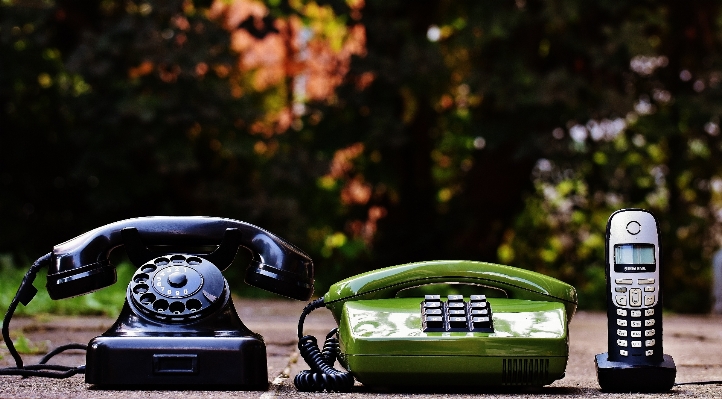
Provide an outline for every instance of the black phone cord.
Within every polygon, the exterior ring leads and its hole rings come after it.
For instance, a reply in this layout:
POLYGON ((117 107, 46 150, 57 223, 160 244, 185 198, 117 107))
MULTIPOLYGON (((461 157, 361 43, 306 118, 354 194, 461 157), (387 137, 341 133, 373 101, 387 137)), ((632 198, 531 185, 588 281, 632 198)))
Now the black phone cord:
POLYGON ((322 351, 318 346, 316 337, 309 335, 303 335, 303 324, 307 315, 312 311, 325 305, 322 297, 305 306, 299 321, 298 332, 299 341, 298 345, 301 356, 312 369, 299 372, 294 379, 294 384, 299 391, 312 392, 347 392, 354 386, 354 379, 351 373, 337 370, 333 366, 340 353, 337 328, 332 329, 327 336, 322 351))
POLYGON ((72 344, 64 345, 54 349, 43 357, 38 364, 32 365, 24 365, 21 357, 14 345, 10 337, 9 328, 10 321, 19 303, 26 305, 30 302, 37 292, 37 289, 32 285, 39 270, 43 267, 50 261, 51 253, 48 253, 35 261, 24 277, 15 296, 10 304, 3 320, 2 331, 2 336, 8 350, 15 361, 17 367, 0 368, 0 375, 20 375, 24 377, 34 376, 54 378, 66 378, 76 374, 85 373, 85 365, 75 367, 71 366, 55 365, 48 365, 46 362, 56 355, 67 350, 78 349, 83 350, 87 350, 87 345, 79 344, 72 344))

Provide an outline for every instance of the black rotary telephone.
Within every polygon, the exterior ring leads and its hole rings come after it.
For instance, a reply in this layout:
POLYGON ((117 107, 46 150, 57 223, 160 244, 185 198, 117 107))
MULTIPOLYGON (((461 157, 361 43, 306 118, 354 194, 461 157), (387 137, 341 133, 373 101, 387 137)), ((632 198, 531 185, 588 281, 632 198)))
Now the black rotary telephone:
POLYGON ((102 386, 157 385, 218 385, 249 389, 266 389, 268 384, 266 350, 262 337, 248 329, 239 318, 233 305, 228 284, 221 272, 230 267, 240 246, 251 252, 251 261, 246 270, 245 281, 253 286, 299 300, 308 300, 313 292, 313 264, 309 256, 292 244, 267 231, 242 221, 209 217, 145 217, 120 221, 97 228, 54 247, 52 252, 37 260, 26 275, 3 321, 3 337, 18 366, 0 370, 0 374, 33 375, 60 378, 84 372, 86 382, 102 386), (52 299, 61 299, 88 293, 116 283, 116 270, 109 260, 110 252, 123 245, 130 260, 138 268, 128 285, 125 303, 117 321, 103 334, 91 340, 87 347, 86 365, 78 367, 45 365, 48 358, 63 350, 78 347, 73 345, 50 352, 38 365, 24 366, 9 337, 9 321, 18 303, 28 304, 37 291, 31 284, 40 268, 48 266, 47 291, 52 299))

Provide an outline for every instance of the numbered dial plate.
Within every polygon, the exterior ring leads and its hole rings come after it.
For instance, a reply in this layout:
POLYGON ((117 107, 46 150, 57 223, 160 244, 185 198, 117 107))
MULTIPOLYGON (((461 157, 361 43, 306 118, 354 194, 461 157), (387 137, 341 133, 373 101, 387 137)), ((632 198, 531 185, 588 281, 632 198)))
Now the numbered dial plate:
POLYGON ((154 318, 166 321, 182 321, 198 318, 215 308, 217 304, 222 302, 226 296, 226 283, 219 269, 208 261, 199 257, 181 254, 174 254, 153 259, 138 269, 134 275, 128 289, 128 294, 132 302, 141 313, 154 318))
POLYGON ((190 266, 177 266, 172 264, 165 267, 161 268, 155 273, 153 281, 153 288, 155 292, 165 297, 176 299, 177 298, 184 298, 194 294, 203 286, 203 278, 200 273, 190 266))

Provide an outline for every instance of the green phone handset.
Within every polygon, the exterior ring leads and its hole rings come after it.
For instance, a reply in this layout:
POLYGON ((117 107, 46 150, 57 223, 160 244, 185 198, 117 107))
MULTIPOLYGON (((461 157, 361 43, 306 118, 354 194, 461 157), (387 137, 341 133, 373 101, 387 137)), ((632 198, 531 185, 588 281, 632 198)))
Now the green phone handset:
POLYGON ((496 264, 468 261, 430 261, 383 268, 343 280, 331 286, 327 294, 306 306, 299 322, 299 348, 302 356, 312 369, 298 373, 294 382, 300 391, 345 391, 353 386, 355 378, 368 388, 518 386, 543 386, 563 377, 568 357, 568 324, 576 309, 577 298, 574 286, 532 271, 496 264), (506 293, 507 298, 487 298, 483 295, 472 295, 466 300, 460 295, 448 295, 447 299, 436 295, 426 295, 422 298, 401 298, 396 295, 402 290, 436 283, 457 283, 498 288, 506 293), (303 336, 303 324, 307 313, 324 306, 331 310, 338 325, 327 337, 323 350, 319 349, 313 336, 303 336), (337 370, 332 366, 337 359, 348 371, 337 370))

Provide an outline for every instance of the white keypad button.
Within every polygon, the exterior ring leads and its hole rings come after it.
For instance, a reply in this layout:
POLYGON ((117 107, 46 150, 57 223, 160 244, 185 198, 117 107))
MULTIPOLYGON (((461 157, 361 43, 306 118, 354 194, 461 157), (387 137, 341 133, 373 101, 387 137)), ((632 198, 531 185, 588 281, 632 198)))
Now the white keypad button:
POLYGON ((628 356, 628 351, 626 350, 620 350, 620 355, 623 356, 628 356))
POLYGON ((655 300, 655 296, 653 295, 645 295, 644 298, 644 305, 646 306, 650 306, 654 304, 655 300))
POLYGON ((638 348, 642 347, 641 342, 642 341, 631 341, 631 346, 637 348, 638 348))
POLYGON ((644 315, 647 316, 653 316, 654 314, 654 309, 645 309, 644 311, 644 315))
POLYGON ((653 278, 649 278, 647 279, 638 279, 638 284, 641 285, 655 284, 655 279, 653 278))
POLYGON ((621 347, 627 347, 628 345, 627 346, 627 341, 625 340, 617 340, 617 345, 621 347))
POLYGON ((646 327, 654 326, 655 324, 655 320, 653 319, 648 319, 647 321, 646 319, 644 323, 646 327))
POLYGON ((631 316, 634 317, 640 317, 641 315, 641 310, 631 310, 631 316))
POLYGON ((650 349, 651 350, 646 350, 645 355, 648 356, 652 356, 654 352, 654 351, 650 349))
POLYGON ((621 337, 625 337, 627 336, 627 332, 626 330, 618 329, 617 331, 617 335, 621 337))
POLYGON ((639 330, 632 330, 631 333, 631 337, 635 338, 640 337, 641 337, 641 331, 639 330))
POLYGON ((645 346, 650 347, 650 346, 654 346, 656 342, 654 339, 650 339, 645 341, 645 346))
POLYGON ((642 290, 638 288, 631 288, 630 291, 629 296, 629 300, 630 306, 632 306, 636 307, 641 306, 642 300, 642 290))
POLYGON ((636 327, 641 327, 642 322, 639 320, 635 320, 631 321, 631 327, 635 328, 636 327))
POLYGON ((625 295, 616 295, 615 297, 615 301, 617 305, 622 306, 626 306, 627 304, 627 296, 625 295))
POLYGON ((644 289, 645 292, 653 292, 655 291, 655 287, 653 286, 645 286, 644 289))
POLYGON ((617 309, 616 311, 617 315, 622 316, 627 316, 627 310, 625 309, 617 309))
POLYGON ((618 284, 629 285, 633 284, 633 280, 631 279, 615 279, 615 283, 618 284))
POLYGON ((621 319, 617 319, 617 325, 622 327, 626 327, 627 325, 627 320, 621 319))
POLYGON ((647 329, 649 330, 645 330, 645 335, 646 337, 650 337, 655 335, 655 330, 653 329, 647 329))

